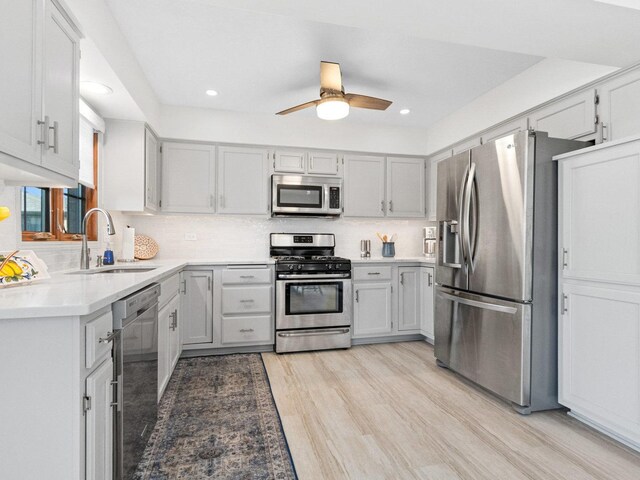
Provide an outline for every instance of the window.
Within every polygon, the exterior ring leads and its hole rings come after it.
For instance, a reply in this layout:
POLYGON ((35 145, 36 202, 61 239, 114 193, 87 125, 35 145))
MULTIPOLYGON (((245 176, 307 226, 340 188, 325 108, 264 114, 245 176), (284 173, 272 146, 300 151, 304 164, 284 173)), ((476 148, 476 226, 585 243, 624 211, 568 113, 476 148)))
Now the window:
MULTIPOLYGON (((76 188, 57 188, 23 187, 21 191, 21 224, 23 241, 81 241, 82 223, 86 211, 97 206, 97 189, 79 183, 76 188)), ((96 173, 97 169, 97 157, 98 133, 93 133, 93 185, 97 185, 96 173)), ((87 232, 89 240, 97 240, 97 221, 95 216, 88 221, 87 232)))

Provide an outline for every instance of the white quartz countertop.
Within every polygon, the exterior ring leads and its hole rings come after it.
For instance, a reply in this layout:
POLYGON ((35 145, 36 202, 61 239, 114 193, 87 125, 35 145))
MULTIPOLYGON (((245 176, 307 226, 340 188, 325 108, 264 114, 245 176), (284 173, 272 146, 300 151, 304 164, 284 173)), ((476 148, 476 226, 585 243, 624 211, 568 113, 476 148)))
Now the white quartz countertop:
MULTIPOLYGON (((69 272, 59 272, 51 274, 51 278, 29 284, 0 289, 0 319, 21 319, 41 317, 81 316, 91 314, 155 282, 159 282, 171 275, 189 267, 232 265, 262 265, 275 263, 272 259, 231 259, 216 260, 206 259, 198 260, 171 259, 159 261, 141 261, 134 264, 117 264, 111 267, 102 268, 129 268, 152 267, 154 269, 146 272, 118 273, 114 274, 104 273, 76 274, 77 270, 69 272)), ((382 263, 434 265, 434 261, 421 257, 391 257, 351 258, 352 264, 382 263)))

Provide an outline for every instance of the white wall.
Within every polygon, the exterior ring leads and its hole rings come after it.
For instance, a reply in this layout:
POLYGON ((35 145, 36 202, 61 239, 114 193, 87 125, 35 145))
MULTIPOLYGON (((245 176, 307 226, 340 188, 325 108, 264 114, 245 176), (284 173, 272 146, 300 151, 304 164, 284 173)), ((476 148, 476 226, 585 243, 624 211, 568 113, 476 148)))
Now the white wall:
MULTIPOLYGON (((350 258, 359 257, 360 239, 370 239, 372 246, 372 256, 381 256, 381 243, 376 236, 376 232, 391 234, 397 233, 396 250, 396 257, 413 257, 422 255, 422 228, 425 224, 425 220, 402 220, 328 219, 268 218, 260 217, 189 215, 164 215, 160 216, 134 216, 126 217, 126 223, 135 228, 137 234, 147 234, 158 242, 160 249, 157 259, 178 258, 220 260, 266 259, 269 254, 269 234, 278 232, 299 233, 334 233, 336 237, 336 255, 350 258), (184 241, 185 233, 196 233, 197 241, 184 241)), ((119 254, 121 245, 119 243, 114 253, 119 254)))
POLYGON ((488 92, 452 114, 442 119, 427 129, 427 153, 433 153, 456 142, 498 123, 615 71, 618 68, 558 59, 545 59, 488 92))
POLYGON ((277 116, 273 114, 253 114, 200 108, 168 106, 161 107, 160 137, 200 141, 212 141, 301 147, 417 155, 425 155, 427 148, 426 129, 390 126, 344 121, 335 123, 313 118, 304 118, 293 116, 277 116))

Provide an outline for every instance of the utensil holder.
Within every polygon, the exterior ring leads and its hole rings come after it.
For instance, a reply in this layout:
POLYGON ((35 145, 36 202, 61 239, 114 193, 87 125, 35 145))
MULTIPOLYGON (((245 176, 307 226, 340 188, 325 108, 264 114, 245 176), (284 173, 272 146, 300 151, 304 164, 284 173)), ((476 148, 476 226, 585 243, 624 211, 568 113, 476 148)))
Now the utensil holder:
POLYGON ((383 242, 382 247, 382 256, 385 257, 394 257, 395 255, 395 243, 393 242, 383 242))

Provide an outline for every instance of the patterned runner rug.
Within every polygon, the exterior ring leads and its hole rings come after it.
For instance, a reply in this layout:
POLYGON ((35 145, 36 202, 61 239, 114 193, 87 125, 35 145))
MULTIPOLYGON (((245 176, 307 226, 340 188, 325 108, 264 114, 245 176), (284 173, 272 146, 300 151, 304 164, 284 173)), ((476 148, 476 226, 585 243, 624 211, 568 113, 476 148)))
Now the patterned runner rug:
POLYGON ((203 357, 179 360, 159 407, 158 420, 135 476, 136 479, 251 479, 297 479, 260 354, 238 354, 234 355, 203 357))

